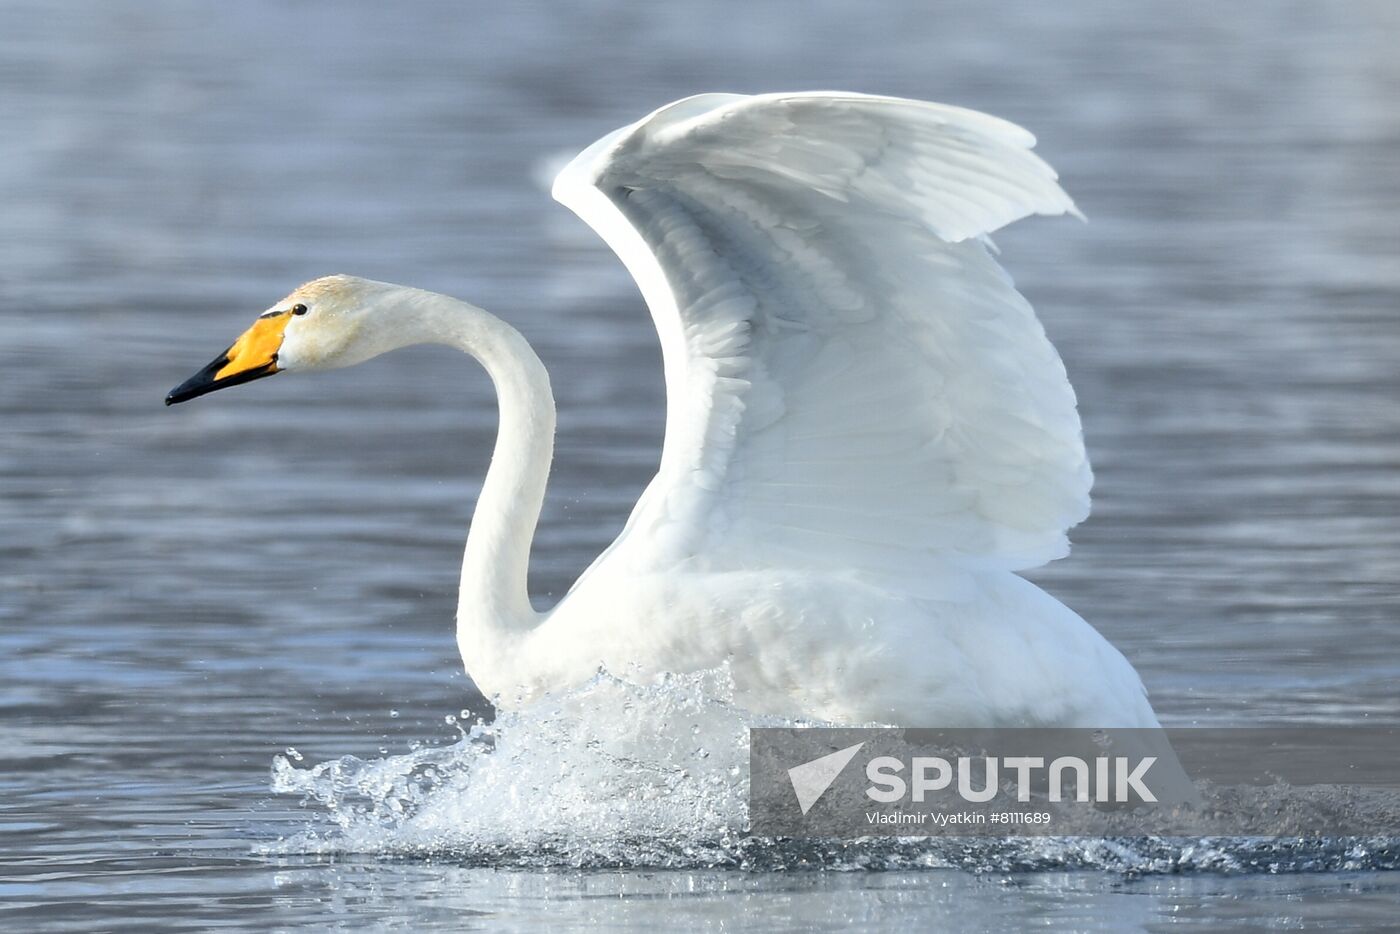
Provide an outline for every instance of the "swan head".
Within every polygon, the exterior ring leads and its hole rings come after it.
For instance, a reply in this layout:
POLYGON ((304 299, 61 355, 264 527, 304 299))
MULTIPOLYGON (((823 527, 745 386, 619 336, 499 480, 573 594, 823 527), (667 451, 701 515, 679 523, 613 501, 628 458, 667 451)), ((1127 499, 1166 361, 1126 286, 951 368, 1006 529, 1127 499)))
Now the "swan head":
POLYGON ((393 302, 401 287, 345 275, 331 275, 307 282, 263 313, 229 348, 167 395, 166 405, 187 401, 210 392, 290 370, 330 369, 356 364, 390 349, 385 329, 367 326, 376 313, 393 302))

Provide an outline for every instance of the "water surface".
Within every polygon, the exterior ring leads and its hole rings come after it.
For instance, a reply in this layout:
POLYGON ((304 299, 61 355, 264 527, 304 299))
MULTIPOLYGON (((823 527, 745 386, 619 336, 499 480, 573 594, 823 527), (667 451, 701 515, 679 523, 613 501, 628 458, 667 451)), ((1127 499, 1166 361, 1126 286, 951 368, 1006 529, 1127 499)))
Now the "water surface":
POLYGON ((1033 576, 1098 626, 1139 668, 1166 723, 1400 722, 1395 605, 1400 594, 1400 235, 1399 7, 1382 0, 1162 4, 1079 0, 1054 4, 801 3, 412 5, 35 2, 16 0, 0 11, 0 756, 0 925, 10 928, 291 927, 576 924, 652 927, 663 917, 701 928, 761 917, 766 927, 908 926, 1215 929, 1253 924, 1369 930, 1392 918, 1398 884, 1369 857, 1304 866, 1160 865, 1110 856, 1016 863, 979 858, 922 871, 542 870, 294 852, 274 846, 315 826, 319 805, 273 793, 268 770, 289 745, 310 765, 350 754, 371 761, 460 736, 444 718, 488 712, 461 672, 451 632, 457 559, 496 424, 487 378, 450 350, 414 349, 348 372, 268 380, 167 412, 162 394, 223 348, 246 321, 301 281, 338 270, 455 293, 505 316, 536 344, 560 396, 559 458, 534 557, 532 585, 542 605, 558 596, 617 531, 655 464, 662 425, 660 358, 641 303, 619 263, 541 187, 549 164, 664 101, 699 91, 834 87, 937 99, 987 110, 1027 124, 1092 222, 1034 220, 999 236, 1004 261, 1038 309, 1076 384, 1097 479, 1094 516, 1075 533, 1075 555, 1033 576))

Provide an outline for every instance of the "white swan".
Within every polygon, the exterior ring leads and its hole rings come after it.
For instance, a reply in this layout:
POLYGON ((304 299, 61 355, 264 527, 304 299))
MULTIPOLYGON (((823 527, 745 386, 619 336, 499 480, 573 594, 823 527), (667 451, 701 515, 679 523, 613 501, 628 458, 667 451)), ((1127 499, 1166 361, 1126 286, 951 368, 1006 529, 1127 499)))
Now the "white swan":
POLYGON ((1065 555, 1067 530, 1088 515, 1090 479, 1072 388, 1033 311, 992 257, 985 235, 1025 215, 1076 212, 1026 131, 991 116, 943 105, 847 93, 706 94, 673 103, 591 145, 558 175, 553 194, 601 234, 632 271, 650 307, 663 346, 668 415, 660 467, 622 532, 551 612, 538 613, 527 595, 527 559, 551 464, 555 410, 547 371, 518 332, 477 307, 426 291, 337 275, 309 282, 270 308, 228 351, 166 397, 169 404, 274 373, 348 366, 413 343, 448 343, 479 359, 492 377, 499 398, 500 430, 465 548, 457 638, 467 671, 482 691, 509 705, 607 670, 643 676, 730 664, 741 702, 752 710, 844 722, 880 721, 925 726, 1156 726, 1137 672, 1080 617, 1015 573, 1065 555))

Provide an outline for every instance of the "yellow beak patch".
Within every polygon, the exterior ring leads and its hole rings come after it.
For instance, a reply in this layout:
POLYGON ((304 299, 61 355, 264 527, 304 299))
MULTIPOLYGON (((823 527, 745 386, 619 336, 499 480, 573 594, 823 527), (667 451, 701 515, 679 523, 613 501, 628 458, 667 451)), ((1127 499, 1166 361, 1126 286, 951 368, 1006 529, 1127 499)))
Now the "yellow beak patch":
POLYGON ((283 342, 285 329, 292 313, 283 311, 262 316, 222 354, 167 395, 165 401, 167 405, 183 402, 222 388, 238 385, 278 373, 277 356, 283 342))
POLYGON ((283 341, 284 333, 290 314, 282 312, 257 319, 253 325, 239 337, 226 353, 228 362, 215 373, 215 380, 222 380, 255 370, 271 367, 271 373, 276 371, 275 363, 276 355, 283 341))

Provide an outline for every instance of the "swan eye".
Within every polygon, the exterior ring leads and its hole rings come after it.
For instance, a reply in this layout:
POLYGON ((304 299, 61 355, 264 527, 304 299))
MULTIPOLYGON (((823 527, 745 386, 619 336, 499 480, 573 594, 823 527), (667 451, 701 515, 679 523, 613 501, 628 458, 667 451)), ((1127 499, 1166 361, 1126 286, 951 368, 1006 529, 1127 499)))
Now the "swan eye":
POLYGON ((308 308, 303 304, 297 304, 292 307, 291 314, 299 316, 307 314, 308 308))

